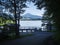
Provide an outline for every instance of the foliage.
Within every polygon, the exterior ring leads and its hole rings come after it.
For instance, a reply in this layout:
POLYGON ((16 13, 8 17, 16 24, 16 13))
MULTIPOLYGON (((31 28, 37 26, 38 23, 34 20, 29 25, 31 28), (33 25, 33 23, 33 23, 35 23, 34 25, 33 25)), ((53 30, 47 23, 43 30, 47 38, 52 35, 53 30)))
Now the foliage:
POLYGON ((44 15, 45 17, 44 18, 52 19, 56 28, 56 32, 57 32, 55 36, 55 39, 59 40, 60 38, 59 34, 60 34, 60 21, 59 22, 60 18, 60 7, 59 3, 60 5, 60 0, 40 0, 42 1, 39 0, 35 2, 37 3, 36 4, 38 8, 39 9, 40 9, 44 7, 45 7, 45 11, 46 10, 44 15), (58 32, 59 32, 59 33, 58 33, 58 32))
MULTIPOLYGON (((17 24, 19 25, 20 18, 20 14, 24 12, 26 10, 23 10, 24 7, 28 7, 25 5, 26 0, 6 0, 2 1, 0 0, 0 5, 4 6, 6 8, 4 8, 6 12, 7 9, 10 14, 9 17, 12 13, 14 17, 15 26, 16 28, 15 27, 16 31, 15 29, 16 35, 20 35, 19 34, 18 30, 19 32, 19 26, 18 28, 17 24), (17 22, 18 22, 19 23, 17 23, 17 22)), ((7 18, 9 18, 8 16, 7 18)), ((8 21, 7 20, 7 22, 8 22, 8 21)))
POLYGON ((7 15, 6 13, 2 13, 0 16, 0 25, 3 25, 7 23, 13 23, 14 21, 12 20, 14 20, 12 15, 7 15))

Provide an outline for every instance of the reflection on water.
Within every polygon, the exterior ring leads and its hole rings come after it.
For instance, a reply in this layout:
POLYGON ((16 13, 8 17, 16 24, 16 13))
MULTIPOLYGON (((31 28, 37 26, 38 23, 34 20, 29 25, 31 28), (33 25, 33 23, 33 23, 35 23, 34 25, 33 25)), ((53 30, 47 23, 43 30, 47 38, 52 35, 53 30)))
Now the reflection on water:
POLYGON ((22 30, 24 31, 20 30, 19 32, 34 32, 34 30, 22 30))
MULTIPOLYGON (((36 21, 20 21, 20 29, 35 29, 36 27, 38 30, 41 26, 42 22, 38 20, 34 20, 36 21)), ((22 30, 24 31, 20 30, 19 32, 34 32, 36 30, 22 30)))
POLYGON ((23 32, 26 32, 26 30, 23 30, 23 32))

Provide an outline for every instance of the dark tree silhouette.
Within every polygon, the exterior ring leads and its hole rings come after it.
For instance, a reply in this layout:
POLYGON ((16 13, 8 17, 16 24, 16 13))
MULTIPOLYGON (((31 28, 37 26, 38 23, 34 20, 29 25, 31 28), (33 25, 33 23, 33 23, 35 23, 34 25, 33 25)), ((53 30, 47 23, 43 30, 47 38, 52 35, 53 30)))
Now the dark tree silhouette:
POLYGON ((59 22, 60 18, 60 0, 36 0, 36 4, 34 5, 37 5, 38 9, 40 9, 44 7, 45 7, 46 13, 45 11, 44 17, 45 15, 49 17, 48 18, 52 17, 51 18, 53 21, 55 26, 58 33, 56 36, 57 38, 58 36, 60 40, 60 35, 59 37, 60 31, 60 20, 59 22))
POLYGON ((14 15, 15 24, 16 30, 15 30, 17 38, 19 35, 19 26, 20 18, 20 14, 24 12, 25 11, 21 8, 23 8, 27 6, 25 4, 26 0, 6 0, 2 1, 0 0, 1 4, 0 2, 0 5, 4 6, 6 10, 10 10, 8 11, 14 15), (18 22, 18 23, 17 24, 17 22, 18 22))

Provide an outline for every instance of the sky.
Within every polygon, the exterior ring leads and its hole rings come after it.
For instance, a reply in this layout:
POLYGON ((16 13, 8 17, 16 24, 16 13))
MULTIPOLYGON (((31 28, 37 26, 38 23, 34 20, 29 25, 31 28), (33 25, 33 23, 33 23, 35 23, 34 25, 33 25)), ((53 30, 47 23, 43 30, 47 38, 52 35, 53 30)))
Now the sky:
POLYGON ((25 4, 29 7, 28 8, 24 8, 25 11, 23 15, 27 13, 33 14, 34 15, 43 16, 43 15, 45 11, 43 7, 41 10, 37 9, 37 5, 36 7, 33 2, 28 2, 25 4))

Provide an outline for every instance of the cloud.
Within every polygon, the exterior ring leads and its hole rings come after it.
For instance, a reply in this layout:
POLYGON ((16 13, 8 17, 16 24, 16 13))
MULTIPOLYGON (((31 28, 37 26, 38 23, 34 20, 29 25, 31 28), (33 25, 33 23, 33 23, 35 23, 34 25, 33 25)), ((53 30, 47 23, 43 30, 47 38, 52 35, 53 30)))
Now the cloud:
POLYGON ((43 16, 43 15, 45 11, 43 7, 41 10, 37 9, 37 5, 36 7, 33 2, 27 2, 26 5, 30 8, 25 8, 26 11, 25 12, 23 15, 27 13, 30 13, 34 15, 43 16))

